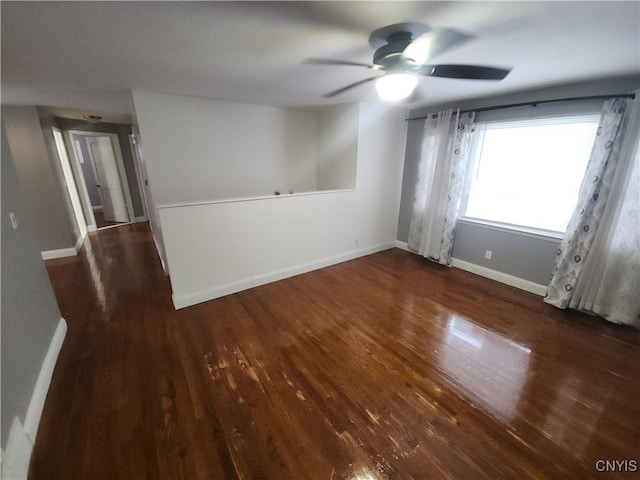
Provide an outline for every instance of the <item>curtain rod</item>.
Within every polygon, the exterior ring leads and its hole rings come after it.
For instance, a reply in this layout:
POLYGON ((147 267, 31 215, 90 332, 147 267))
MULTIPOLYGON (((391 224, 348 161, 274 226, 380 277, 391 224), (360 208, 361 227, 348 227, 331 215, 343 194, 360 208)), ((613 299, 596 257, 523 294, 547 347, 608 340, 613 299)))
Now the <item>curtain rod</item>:
MULTIPOLYGON (((594 100, 616 98, 629 98, 633 100, 636 96, 635 93, 628 93, 624 94, 602 95, 590 96, 572 97, 546 100, 534 101, 501 105, 459 111, 461 113, 476 112, 480 112, 519 107, 526 106, 531 106, 535 107, 541 104, 571 101, 594 100)), ((437 118, 438 113, 432 113, 424 116, 414 117, 405 119, 405 121, 419 120, 426 119, 432 116, 432 118, 437 118)))

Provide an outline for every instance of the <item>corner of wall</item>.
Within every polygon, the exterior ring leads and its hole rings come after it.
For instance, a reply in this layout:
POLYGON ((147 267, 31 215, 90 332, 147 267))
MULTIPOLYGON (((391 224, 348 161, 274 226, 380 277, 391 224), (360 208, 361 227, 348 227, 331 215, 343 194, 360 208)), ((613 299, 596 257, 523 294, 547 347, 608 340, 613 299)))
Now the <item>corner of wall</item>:
POLYGON ((8 480, 23 480, 27 478, 32 451, 36 440, 37 432, 53 373, 67 330, 67 325, 64 318, 61 318, 52 339, 38 376, 25 417, 24 426, 16 415, 13 420, 6 447, 2 460, 1 477, 8 480))

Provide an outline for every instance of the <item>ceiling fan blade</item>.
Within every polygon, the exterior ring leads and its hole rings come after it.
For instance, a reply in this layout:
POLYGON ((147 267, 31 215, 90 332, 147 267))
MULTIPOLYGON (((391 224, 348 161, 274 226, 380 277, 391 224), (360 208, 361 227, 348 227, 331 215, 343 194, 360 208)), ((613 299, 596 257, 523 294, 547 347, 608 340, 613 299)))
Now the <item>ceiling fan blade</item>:
POLYGON ((303 61, 304 64, 317 65, 332 65, 355 66, 359 66, 373 69, 374 65, 357 62, 331 59, 313 58, 308 58, 303 61))
POLYGON ((494 67, 467 65, 423 65, 416 70, 416 73, 426 76, 461 79, 478 80, 502 80, 508 75, 511 69, 506 69, 494 67))
POLYGON ((467 42, 474 37, 452 29, 442 28, 435 28, 419 36, 415 39, 406 47, 402 53, 402 57, 412 61, 416 64, 422 64, 452 48, 467 42))
POLYGON ((375 76, 351 84, 323 95, 324 98, 331 98, 346 91, 379 78, 379 76, 375 76))

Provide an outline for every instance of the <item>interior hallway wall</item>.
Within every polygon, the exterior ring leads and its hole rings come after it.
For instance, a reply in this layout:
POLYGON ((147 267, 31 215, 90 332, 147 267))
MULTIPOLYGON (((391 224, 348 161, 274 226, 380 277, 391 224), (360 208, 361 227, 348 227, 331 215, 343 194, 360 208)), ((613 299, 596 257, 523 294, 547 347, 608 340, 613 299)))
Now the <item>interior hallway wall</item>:
MULTIPOLYGON (((2 122, 5 128, 9 148, 11 152, 20 185, 25 199, 33 212, 41 250, 46 251, 73 248, 77 240, 78 230, 71 208, 70 202, 57 157, 57 152, 51 152, 54 147, 53 136, 45 138, 37 109, 32 106, 10 106, 2 105, 2 122)), ((51 131, 48 124, 46 130, 51 131)))
MULTIPOLYGON (((23 424, 42 364, 61 316, 40 253, 41 246, 37 234, 37 218, 24 198, 3 122, 2 126, 1 185, 1 286, 1 376, 2 380, 1 399, 1 445, 6 454, 7 441, 13 418, 17 416, 23 424), (15 216, 18 226, 14 230, 9 215, 11 211, 15 216)), ((22 113, 33 123, 34 109, 22 113)))

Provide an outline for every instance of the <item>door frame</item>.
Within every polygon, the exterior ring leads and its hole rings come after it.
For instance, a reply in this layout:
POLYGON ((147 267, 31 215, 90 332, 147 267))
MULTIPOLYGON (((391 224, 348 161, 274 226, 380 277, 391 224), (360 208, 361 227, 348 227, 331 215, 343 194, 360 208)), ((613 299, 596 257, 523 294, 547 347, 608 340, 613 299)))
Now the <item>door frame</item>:
POLYGON ((76 241, 76 251, 78 246, 83 241, 88 231, 88 227, 82 207, 78 186, 74 176, 72 166, 63 132, 58 128, 54 126, 52 129, 54 141, 56 145, 59 161, 61 165, 65 183, 69 196, 74 215, 78 228, 79 237, 76 241), (58 144, 55 133, 59 133, 62 144, 58 144))
POLYGON ((113 149, 113 144, 110 138, 106 137, 85 137, 85 142, 88 147, 87 151, 96 177, 97 182, 96 186, 100 196, 104 217, 107 222, 115 222, 116 224, 127 223, 131 223, 130 212, 127 207, 123 185, 117 165, 113 149), (111 219, 107 218, 107 212, 106 205, 112 206, 111 215, 115 218, 111 219))
POLYGON ((148 221, 148 207, 146 195, 144 188, 144 181, 141 169, 140 161, 135 138, 133 134, 129 134, 128 137, 131 150, 132 151, 134 167, 136 175, 139 195, 141 201, 143 213, 142 217, 135 217, 136 221, 148 221))
MULTIPOLYGON (((67 145, 67 150, 71 151, 72 165, 75 176, 79 179, 80 189, 82 194, 81 199, 87 217, 91 219, 91 224, 87 223, 87 230, 94 231, 97 229, 96 222, 83 173, 80 164, 80 160, 75 148, 75 136, 94 137, 110 137, 111 143, 115 158, 121 184, 124 194, 127 212, 130 221, 125 223, 132 223, 135 219, 135 215, 125 167, 124 164, 121 147, 117 133, 76 130, 66 130, 64 134, 67 145)), ((90 159, 84 159, 86 162, 90 159)))

